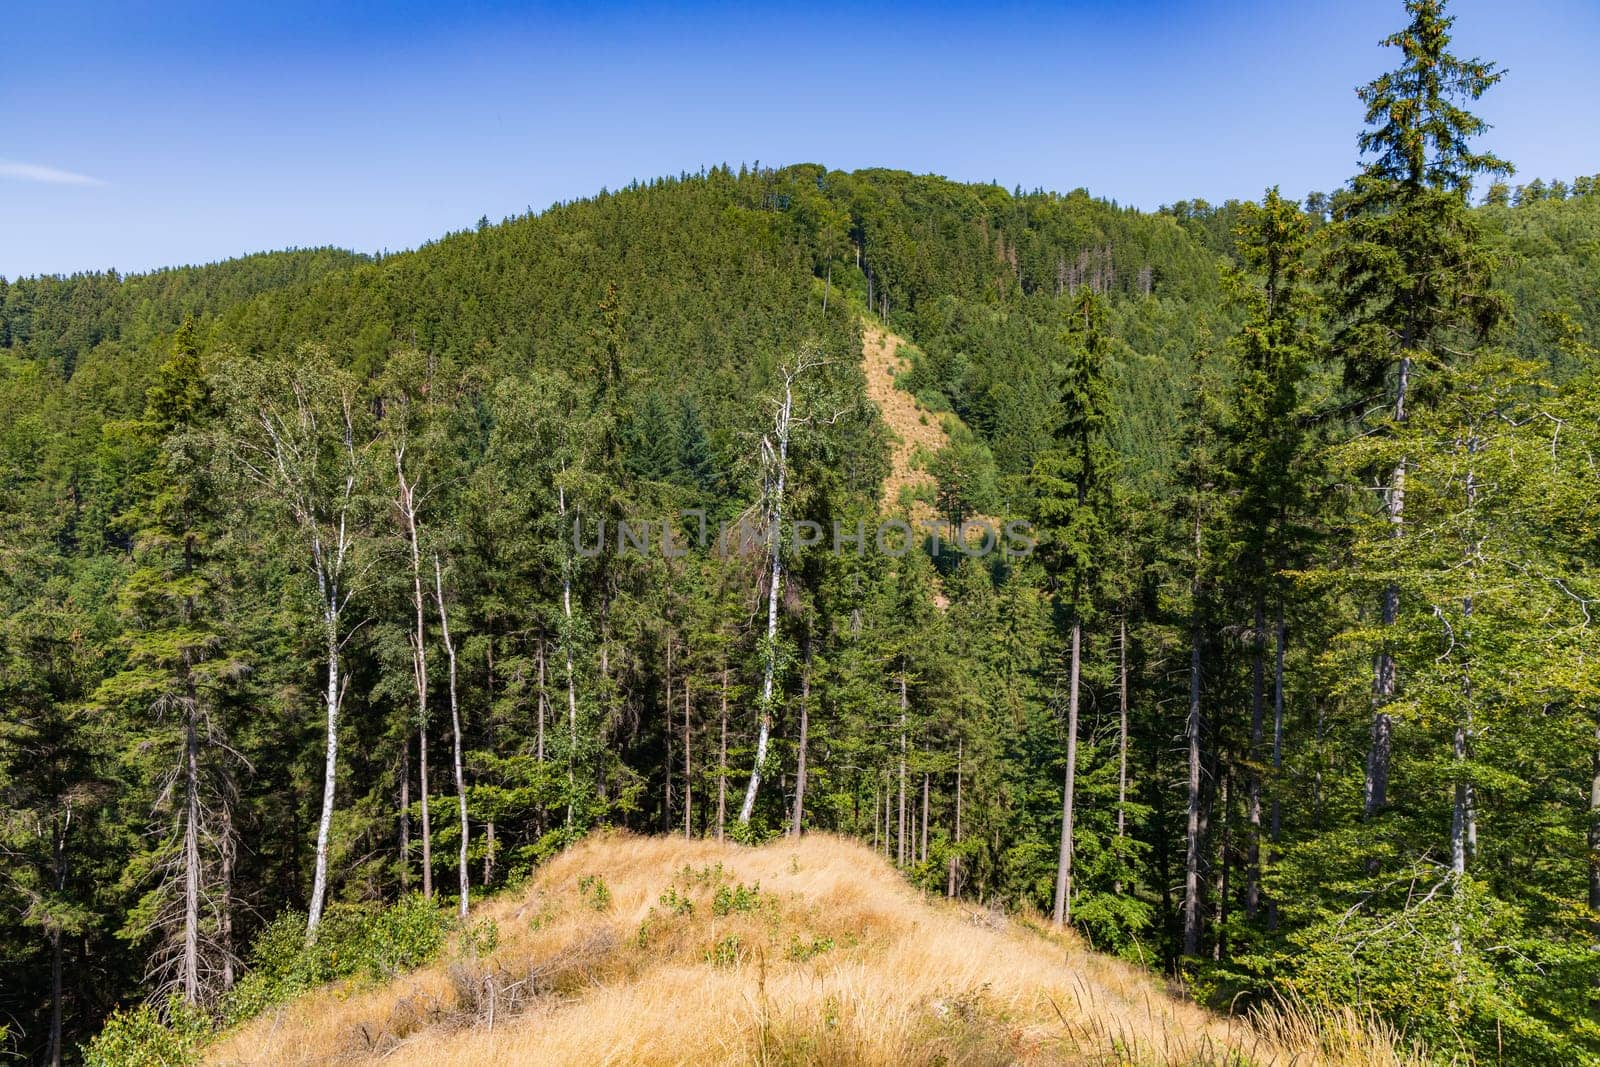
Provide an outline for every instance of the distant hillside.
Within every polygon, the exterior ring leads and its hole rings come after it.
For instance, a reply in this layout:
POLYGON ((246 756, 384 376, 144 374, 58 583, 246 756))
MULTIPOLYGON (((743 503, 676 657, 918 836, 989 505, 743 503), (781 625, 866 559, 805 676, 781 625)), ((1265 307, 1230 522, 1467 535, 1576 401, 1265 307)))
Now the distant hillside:
POLYGON ((1342 1019, 1316 1032, 1303 1020, 1225 1021, 1181 1000, 1146 972, 1091 951, 1075 936, 1055 934, 1031 920, 917 894, 882 857, 860 843, 821 834, 751 849, 708 841, 607 835, 585 841, 542 867, 530 883, 475 908, 472 929, 493 948, 472 952, 459 937, 435 962, 385 984, 354 981, 331 985, 267 1012, 205 1049, 206 1062, 220 1065, 405 1064, 852 1064, 903 1067, 919 1064, 1268 1064, 1393 1065, 1415 1062, 1342 1019))

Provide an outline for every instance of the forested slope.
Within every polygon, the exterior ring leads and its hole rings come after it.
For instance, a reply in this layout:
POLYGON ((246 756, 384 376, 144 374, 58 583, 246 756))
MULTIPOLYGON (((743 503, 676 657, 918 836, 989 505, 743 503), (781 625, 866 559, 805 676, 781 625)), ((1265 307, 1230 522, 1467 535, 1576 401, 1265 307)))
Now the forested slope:
POLYGON ((1415 166, 1377 112, 1369 165, 1335 195, 1138 212, 1083 193, 1026 192, 884 170, 725 168, 640 184, 373 259, 325 250, 271 254, 182 271, 9 281, 0 292, 0 797, 0 966, 6 1037, 25 1056, 71 1055, 113 1007, 147 998, 237 1020, 262 1006, 234 990, 324 918, 423 895, 443 907, 524 877, 599 826, 749 841, 818 829, 861 838, 928 892, 1050 914, 1102 949, 1184 977, 1195 995, 1240 1007, 1296 996, 1316 1010, 1373 1009, 1448 1052, 1552 1063, 1596 1055, 1594 716, 1595 488, 1600 201, 1588 181, 1466 195, 1499 161, 1462 149, 1483 131, 1462 124, 1415 166), (953 431, 927 463, 940 527, 884 528, 891 442, 860 368, 864 331, 890 330, 916 346, 898 383, 953 431), (1036 552, 962 553, 948 530, 970 516, 1024 524, 1036 552), (777 522, 780 549, 716 538, 739 518, 777 522))

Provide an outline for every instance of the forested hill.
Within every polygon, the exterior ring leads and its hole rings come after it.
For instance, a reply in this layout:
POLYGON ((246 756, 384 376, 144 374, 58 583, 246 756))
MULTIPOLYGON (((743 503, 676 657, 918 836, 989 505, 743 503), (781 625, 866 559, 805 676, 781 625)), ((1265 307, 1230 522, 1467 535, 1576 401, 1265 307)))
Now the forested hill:
POLYGON ((1026 192, 899 172, 801 166, 713 170, 627 187, 378 258, 311 249, 136 276, 101 274, 0 282, 0 850, 0 1016, 11 1048, 39 1059, 89 1039, 113 1009, 147 1000, 169 1026, 125 1015, 95 1052, 236 1021, 335 972, 301 943, 319 928, 388 930, 408 893, 450 905, 517 882, 595 827, 756 840, 816 828, 868 841, 924 889, 1070 921, 1099 948, 1171 972, 1223 1008, 1298 997, 1309 1011, 1374 1010, 1443 1048, 1593 1054, 1589 781, 1594 751, 1588 620, 1596 584, 1593 341, 1600 332, 1600 195, 1544 186, 1480 206, 1415 187, 1379 205, 1370 191, 1140 212, 1080 192, 1026 192), (866 394, 860 361, 867 318, 914 342, 899 384, 947 424, 924 501, 950 525, 908 554, 875 550, 873 530, 906 502, 882 497, 890 433, 866 394), (692 545, 697 521, 679 511, 866 529, 865 549, 660 552, 661 522, 692 545), (1392 286, 1423 274, 1443 289, 1407 362, 1413 414, 1395 420, 1392 286), (1039 552, 977 555, 951 545, 949 531, 971 516, 1028 523, 1039 552), (1426 207, 1457 244, 1398 252, 1382 219, 1426 207), (656 526, 655 552, 613 551, 621 521, 656 526), (1406 475, 1405 538, 1384 485, 1406 475), (1392 664, 1375 718, 1373 662, 1392 664))

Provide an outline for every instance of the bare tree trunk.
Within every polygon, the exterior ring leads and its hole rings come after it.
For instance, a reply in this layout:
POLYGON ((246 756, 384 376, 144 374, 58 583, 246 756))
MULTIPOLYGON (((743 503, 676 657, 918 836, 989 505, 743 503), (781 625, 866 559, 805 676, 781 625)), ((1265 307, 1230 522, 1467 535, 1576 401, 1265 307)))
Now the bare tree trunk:
MULTIPOLYGON (((1375 664, 1374 695, 1375 707, 1364 784, 1363 817, 1370 820, 1386 806, 1391 759, 1393 721, 1385 709, 1396 693, 1396 666, 1391 653, 1386 646, 1378 652, 1375 664)), ((1407 462, 1403 456, 1394 469, 1385 503, 1394 538, 1404 535, 1404 509, 1407 462)), ((1400 359, 1395 406, 1395 422, 1406 422, 1406 404, 1411 368, 1410 357, 1400 359)), ((1381 621, 1384 628, 1392 626, 1398 617, 1398 587, 1391 583, 1383 591, 1381 605, 1381 621)))
POLYGON ((774 677, 776 672, 778 602, 783 578, 781 531, 787 470, 787 459, 793 404, 792 373, 786 380, 783 401, 779 407, 775 425, 776 447, 775 473, 770 476, 774 485, 767 508, 769 550, 771 555, 768 596, 764 678, 759 715, 757 746, 751 775, 739 816, 740 824, 749 824, 767 756, 772 713, 774 677))
MULTIPOLYGON (((1118 793, 1116 827, 1116 836, 1120 847, 1126 833, 1127 764, 1129 731, 1127 645, 1126 614, 1119 621, 1119 718, 1118 741, 1118 793)), ((1118 861, 1118 876, 1114 883, 1114 892, 1120 896, 1123 886, 1120 875, 1122 868, 1122 859, 1119 852, 1118 861)))
POLYGON ((797 839, 801 836, 804 816, 804 802, 807 779, 807 772, 812 646, 811 636, 808 628, 805 661, 802 669, 799 734, 797 760, 796 783, 791 836, 797 839))
POLYGON ((670 832, 673 825, 672 813, 673 793, 672 783, 673 763, 672 743, 673 739, 672 718, 673 704, 672 674, 673 646, 672 635, 668 633, 666 643, 666 657, 664 715, 664 738, 665 744, 663 814, 663 827, 665 832, 670 832))
POLYGON ((465 920, 468 912, 469 890, 468 845, 469 839, 468 803, 464 771, 462 730, 457 691, 457 659, 455 647, 450 633, 446 603, 442 586, 442 570, 439 557, 436 552, 433 557, 435 576, 435 598, 441 626, 441 635, 447 654, 449 669, 449 692, 452 726, 454 767, 458 796, 458 814, 460 833, 458 856, 459 887, 458 916, 465 920))
POLYGON ((400 761, 400 786, 399 801, 400 813, 398 830, 401 886, 403 892, 409 892, 411 883, 411 872, 409 856, 410 840, 410 741, 408 730, 402 737, 402 747, 400 761))
POLYGON ((926 862, 928 850, 928 829, 930 802, 930 778, 929 773, 925 771, 923 777, 922 802, 919 851, 918 862, 926 862))
POLYGON ((1069 696, 1066 763, 1064 782, 1060 846, 1052 919, 1055 926, 1061 926, 1071 921, 1071 894, 1076 762, 1079 719, 1079 699, 1081 656, 1081 620, 1075 617, 1072 630, 1069 675, 1069 696))
POLYGON ((725 835, 727 765, 728 709, 729 669, 725 664, 722 672, 720 718, 720 747, 718 781, 717 822, 717 841, 724 841, 725 835))
MULTIPOLYGON (((1276 601, 1274 667, 1272 764, 1273 779, 1269 835, 1270 846, 1268 864, 1277 862, 1277 850, 1282 828, 1281 777, 1283 757, 1285 678, 1284 673, 1285 636, 1283 597, 1280 589, 1276 601)), ((1278 908, 1275 900, 1268 899, 1268 928, 1276 931, 1278 923, 1278 908)))
POLYGON ((1596 939, 1600 941, 1600 715, 1597 715, 1594 737, 1595 745, 1591 763, 1591 791, 1589 805, 1589 823, 1587 833, 1589 856, 1588 903, 1594 918, 1594 931, 1596 939))
MULTIPOLYGON (((494 727, 495 721, 494 670, 494 619, 489 619, 487 639, 485 643, 486 655, 486 704, 487 708, 486 725, 487 746, 492 753, 495 749, 494 727)), ((496 824, 492 814, 485 822, 485 851, 483 865, 482 883, 486 888, 492 883, 496 861, 496 824)))
MULTIPOLYGON (((573 824, 576 787, 576 754, 578 735, 576 685, 572 647, 572 627, 571 566, 570 557, 564 557, 562 584, 563 588, 563 612, 565 623, 565 632, 562 637, 569 718, 568 757, 568 798, 566 810, 565 824, 569 829, 573 824)), ((558 487, 558 512, 565 526, 566 511, 564 485, 558 487)), ((564 477, 565 466, 561 471, 564 477)))
POLYGON ((184 908, 181 982, 184 1002, 192 1008, 200 1000, 199 943, 201 863, 199 841, 201 811, 199 769, 199 745, 196 718, 197 710, 195 687, 186 662, 184 666, 186 692, 185 751, 184 763, 186 808, 184 822, 184 908))
POLYGON ((62 1067, 63 1011, 62 998, 63 994, 62 931, 58 928, 52 928, 49 935, 51 950, 51 1005, 49 1043, 47 1057, 51 1067, 62 1067))
MULTIPOLYGON (((47 1057, 51 1067, 61 1067, 63 1055, 63 958, 62 931, 59 925, 51 925, 48 933, 51 949, 51 999, 49 1039, 47 1057)), ((71 820, 71 808, 54 820, 53 855, 56 893, 64 895, 67 878, 66 836, 71 820)))
POLYGON ((1264 738, 1265 704, 1265 612, 1264 592, 1258 591, 1255 601, 1252 634, 1250 768, 1248 783, 1247 816, 1249 822, 1246 867, 1245 916, 1253 921, 1259 908, 1261 893, 1261 869, 1262 777, 1260 768, 1264 738))
POLYGON ((954 899, 958 886, 959 864, 959 849, 962 839, 962 798, 963 758, 963 741, 958 739, 958 762, 956 772, 955 813, 953 842, 956 847, 952 852, 949 864, 947 886, 947 897, 954 899))
POLYGON ((686 670, 684 682, 683 715, 684 791, 684 835, 686 839, 692 836, 693 791, 692 786, 692 752, 691 707, 692 675, 686 670))
POLYGON ((1230 776, 1226 765, 1221 768, 1218 800, 1221 811, 1221 823, 1215 880, 1213 960, 1220 961, 1226 949, 1225 936, 1228 913, 1227 908, 1229 896, 1228 880, 1229 872, 1228 858, 1231 845, 1231 809, 1229 796, 1230 776))
POLYGON ((542 632, 536 652, 537 673, 537 690, 536 759, 542 765, 545 759, 545 734, 548 711, 548 697, 546 685, 546 643, 542 632))
POLYGON ((1201 918, 1200 909, 1200 868, 1201 708, 1201 634, 1198 580, 1198 555, 1200 543, 1200 526, 1197 512, 1195 531, 1197 577, 1195 583, 1190 665, 1190 698, 1186 732, 1188 747, 1185 877, 1185 887, 1183 907, 1183 954, 1191 958, 1198 954, 1201 918))
POLYGON ((326 727, 323 797, 317 835, 313 887, 307 922, 307 944, 314 942, 325 904, 328 879, 328 853, 337 777, 338 729, 341 700, 341 653, 336 594, 331 598, 325 595, 324 634, 326 642, 327 682, 325 697, 326 727))
POLYGON ((426 898, 432 900, 431 827, 429 796, 427 737, 428 721, 428 680, 426 654, 425 594, 423 590, 420 554, 419 505, 416 498, 417 482, 408 478, 404 463, 406 447, 403 441, 397 441, 393 448, 397 481, 396 503, 407 544, 413 581, 413 627, 410 635, 414 688, 417 700, 420 774, 423 891, 426 898))
MULTIPOLYGON (((878 788, 882 783, 882 773, 872 779, 872 851, 878 851, 878 830, 883 830, 883 820, 878 809, 878 788)), ((884 851, 888 851, 888 845, 885 845, 884 851)), ((1597 760, 1600 760, 1600 755, 1596 755, 1597 760)))
POLYGON ((900 719, 899 726, 898 799, 898 816, 896 834, 896 854, 897 864, 903 868, 906 864, 906 832, 907 828, 906 807, 906 756, 907 740, 906 735, 908 700, 907 695, 907 680, 903 658, 899 682, 900 719))
POLYGON ((224 992, 232 989, 236 980, 235 970, 236 960, 233 931, 233 891, 236 842, 232 816, 234 797, 230 786, 229 795, 221 805, 220 814, 221 825, 219 838, 220 860, 219 941, 222 960, 222 988, 224 992))
POLYGON ((431 839, 430 788, 428 740, 426 726, 421 726, 418 732, 419 754, 419 782, 420 826, 422 842, 422 880, 424 897, 430 901, 433 896, 433 873, 431 853, 431 839))

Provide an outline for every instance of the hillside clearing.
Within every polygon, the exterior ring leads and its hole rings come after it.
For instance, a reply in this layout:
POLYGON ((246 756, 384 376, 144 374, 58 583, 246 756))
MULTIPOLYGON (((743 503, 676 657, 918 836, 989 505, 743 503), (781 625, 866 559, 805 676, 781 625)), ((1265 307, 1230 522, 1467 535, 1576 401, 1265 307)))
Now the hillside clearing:
MULTIPOLYGON (((908 369, 908 363, 899 351, 910 343, 865 317, 862 321, 863 365, 869 398, 877 406, 893 436, 891 443, 891 468, 884 484, 883 504, 888 510, 897 508, 903 489, 931 485, 932 479, 915 465, 919 450, 931 455, 945 445, 949 439, 938 414, 928 411, 912 394, 896 386, 896 376, 908 369)), ((920 501, 913 510, 916 518, 933 518, 933 510, 920 501)))

